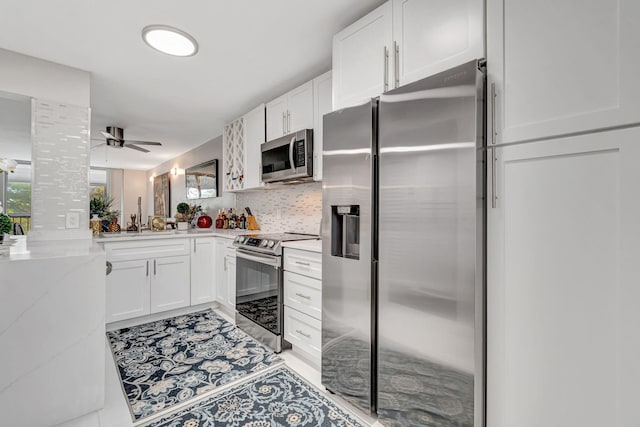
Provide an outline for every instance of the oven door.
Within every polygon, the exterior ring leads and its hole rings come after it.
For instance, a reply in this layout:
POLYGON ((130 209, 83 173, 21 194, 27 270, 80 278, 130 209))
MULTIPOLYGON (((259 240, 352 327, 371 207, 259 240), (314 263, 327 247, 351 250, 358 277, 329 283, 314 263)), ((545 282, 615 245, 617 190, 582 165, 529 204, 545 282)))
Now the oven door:
POLYGON ((282 304, 283 300, 282 289, 282 264, 280 256, 259 253, 238 248, 236 262, 236 311, 277 336, 282 334, 282 304))
POLYGON ((313 151, 312 130, 303 130, 282 137, 261 145, 262 182, 273 182, 307 178, 313 176, 312 155, 313 151))

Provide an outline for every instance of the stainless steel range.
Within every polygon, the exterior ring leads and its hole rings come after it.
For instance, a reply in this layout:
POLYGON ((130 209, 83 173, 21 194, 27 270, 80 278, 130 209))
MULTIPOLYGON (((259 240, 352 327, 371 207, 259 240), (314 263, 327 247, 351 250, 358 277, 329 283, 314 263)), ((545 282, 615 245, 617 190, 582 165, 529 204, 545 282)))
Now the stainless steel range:
POLYGON ((290 241, 319 239, 316 235, 289 233, 279 234, 252 234, 237 236, 233 244, 237 248, 236 281, 236 324, 241 329, 278 353, 289 346, 283 339, 283 295, 282 242, 290 241))

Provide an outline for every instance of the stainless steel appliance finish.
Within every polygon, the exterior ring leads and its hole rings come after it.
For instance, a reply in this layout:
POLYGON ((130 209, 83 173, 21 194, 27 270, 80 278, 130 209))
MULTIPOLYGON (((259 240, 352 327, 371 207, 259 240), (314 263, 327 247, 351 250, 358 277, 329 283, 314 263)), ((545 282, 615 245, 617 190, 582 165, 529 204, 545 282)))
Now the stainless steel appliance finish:
POLYGON ((302 240, 313 240, 319 237, 315 235, 292 233, 279 233, 277 234, 255 234, 241 235, 236 237, 232 244, 238 248, 243 248, 247 250, 269 254, 280 255, 282 254, 282 242, 302 240))
POLYGON ((346 109, 324 116, 324 166, 323 221, 323 385, 365 410, 375 409, 381 424, 392 426, 484 426, 484 414, 485 207, 484 150, 484 73, 475 61, 381 95, 378 103, 346 109), (331 241, 340 238, 335 228, 337 206, 367 205, 360 193, 369 191, 370 214, 360 212, 360 241, 359 260, 353 260, 336 251, 331 241), (366 149, 373 154, 368 170, 355 159, 366 155, 366 149), (367 134, 371 139, 370 144, 361 148, 351 141, 367 139, 367 134), (362 298, 374 308, 358 306, 362 298), (366 369, 372 370, 371 380, 367 382, 366 369), (368 176, 372 186, 363 182, 362 176, 368 176), (341 346, 339 353, 333 350, 336 343, 341 346))
POLYGON ((340 395, 365 412, 373 413, 372 366, 372 320, 373 290, 372 273, 372 173, 375 130, 373 118, 375 114, 377 102, 372 101, 360 106, 342 110, 324 116, 324 148, 322 238, 323 253, 322 284, 322 382, 328 390, 340 395), (340 248, 346 248, 344 225, 346 220, 341 212, 355 212, 356 208, 359 212, 359 258, 348 257, 340 248), (354 387, 354 383, 370 385, 366 387, 354 387))
POLYGON ((291 233, 276 234, 250 235, 237 236, 234 242, 236 249, 236 323, 238 327, 246 332, 268 347, 279 353, 289 345, 283 339, 283 286, 282 253, 281 243, 285 241, 317 239, 317 236, 291 233))
POLYGON ((302 180, 310 180, 313 176, 313 129, 307 129, 292 133, 266 143, 261 146, 262 181, 268 183, 281 181, 302 180))
POLYGON ((236 252, 236 325, 276 352, 281 352, 283 347, 282 340, 283 299, 282 278, 282 257, 238 248, 236 252))

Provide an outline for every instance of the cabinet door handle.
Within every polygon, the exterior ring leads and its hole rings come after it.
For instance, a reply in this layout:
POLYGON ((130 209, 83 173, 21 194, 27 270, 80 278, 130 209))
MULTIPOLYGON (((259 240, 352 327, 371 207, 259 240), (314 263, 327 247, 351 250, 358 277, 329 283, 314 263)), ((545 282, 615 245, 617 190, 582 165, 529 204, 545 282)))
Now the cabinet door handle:
POLYGON ((224 260, 224 271, 227 271, 227 258, 225 255, 224 260))
POLYGON ((197 251, 196 239, 194 239, 193 242, 193 248, 195 254, 197 251))
POLYGON ((399 65, 399 45, 395 40, 394 43, 394 87, 397 88, 399 87, 399 72, 400 74, 399 65))
POLYGON ((302 298, 309 300, 312 298, 310 296, 299 293, 296 293, 295 295, 302 298))
POLYGON ((286 115, 284 111, 282 113, 282 127, 283 135, 287 134, 286 133, 286 115))
POLYGON ((287 110, 287 133, 290 133, 291 131, 291 124, 290 126, 291 118, 290 112, 291 111, 287 110))
POLYGON ((495 120, 496 112, 496 99, 497 95, 496 90, 495 83, 492 83, 491 86, 491 139, 491 145, 496 145, 496 138, 497 134, 496 127, 496 118, 495 120))
POLYGON ((497 157, 495 152, 495 148, 491 148, 489 151, 491 156, 491 181, 492 179, 491 188, 491 206, 493 209, 497 208, 497 198, 498 200, 497 192, 496 175, 497 177, 496 171, 497 157))
POLYGON ((146 263, 146 275, 148 278, 149 274, 149 260, 147 260, 146 263))
POLYGON ((389 52, 387 46, 384 46, 383 53, 384 63, 383 84, 384 89, 383 92, 389 91, 388 90, 388 72, 389 52))
POLYGON ((156 261, 154 258, 154 276, 155 276, 157 271, 156 270, 156 261))
POLYGON ((310 263, 308 262, 295 261, 296 264, 306 266, 310 266, 310 263))
POLYGON ((304 331, 298 330, 296 330, 296 334, 297 333, 307 338, 311 338, 311 335, 303 332, 304 331))

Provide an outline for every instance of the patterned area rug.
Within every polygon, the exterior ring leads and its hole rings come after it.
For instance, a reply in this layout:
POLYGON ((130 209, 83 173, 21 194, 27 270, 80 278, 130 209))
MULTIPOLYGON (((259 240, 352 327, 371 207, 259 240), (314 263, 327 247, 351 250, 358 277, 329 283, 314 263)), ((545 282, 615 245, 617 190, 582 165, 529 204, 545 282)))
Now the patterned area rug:
POLYGON ((134 422, 178 404, 181 404, 218 387, 281 362, 279 357, 211 310, 208 310, 114 331, 107 334, 134 422))
POLYGON ((148 427, 212 427, 217 426, 242 427, 365 427, 360 422, 340 408, 290 370, 284 367, 269 372, 219 394, 205 399, 173 414, 168 415, 144 425, 148 427))

